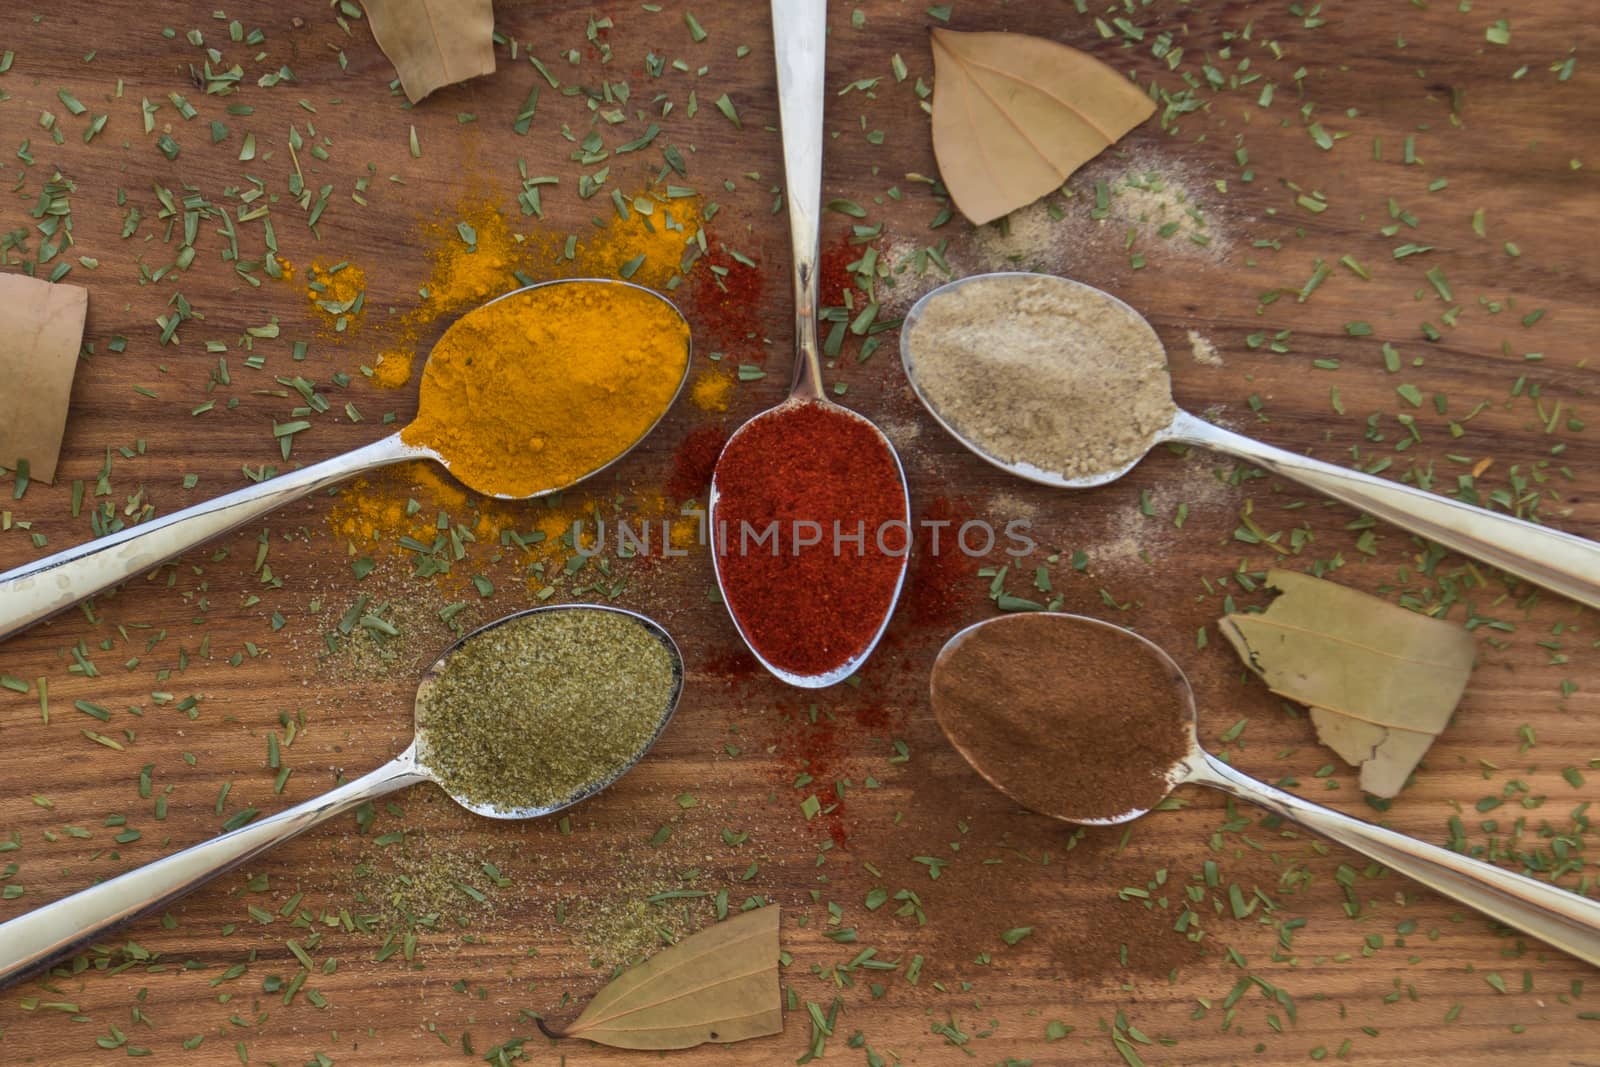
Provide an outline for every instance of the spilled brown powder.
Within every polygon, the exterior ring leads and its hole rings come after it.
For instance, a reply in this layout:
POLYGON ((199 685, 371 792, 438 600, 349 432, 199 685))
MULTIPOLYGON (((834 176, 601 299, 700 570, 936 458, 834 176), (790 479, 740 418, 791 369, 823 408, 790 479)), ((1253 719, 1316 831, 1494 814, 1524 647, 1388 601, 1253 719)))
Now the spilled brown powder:
POLYGON ((1028 808, 1072 821, 1104 820, 1152 808, 1169 791, 1165 773, 1189 752, 1182 677, 1127 631, 1076 616, 1038 613, 1002 617, 971 631, 940 657, 932 676, 932 704, 937 721, 956 748, 995 786, 1028 808))
POLYGON ((1149 324, 1121 302, 1087 285, 1048 275, 1004 274, 974 277, 932 296, 904 335, 909 373, 938 415, 982 452, 1006 464, 1021 463, 1071 479, 1118 472, 1143 456, 1175 414, 1163 345, 1149 324))

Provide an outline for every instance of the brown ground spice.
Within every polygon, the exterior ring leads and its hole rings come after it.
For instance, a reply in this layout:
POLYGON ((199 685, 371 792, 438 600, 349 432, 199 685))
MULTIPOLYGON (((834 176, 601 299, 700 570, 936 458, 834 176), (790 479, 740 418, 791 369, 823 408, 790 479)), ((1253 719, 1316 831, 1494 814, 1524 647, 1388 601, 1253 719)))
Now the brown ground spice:
POLYGON ((971 632, 937 662, 932 677, 932 702, 936 718, 955 747, 991 782, 1029 809, 1074 821, 1108 819, 1154 806, 1168 790, 1164 772, 1184 757, 1190 743, 1180 676, 1127 632, 1075 616, 1039 613, 1001 617, 971 632))

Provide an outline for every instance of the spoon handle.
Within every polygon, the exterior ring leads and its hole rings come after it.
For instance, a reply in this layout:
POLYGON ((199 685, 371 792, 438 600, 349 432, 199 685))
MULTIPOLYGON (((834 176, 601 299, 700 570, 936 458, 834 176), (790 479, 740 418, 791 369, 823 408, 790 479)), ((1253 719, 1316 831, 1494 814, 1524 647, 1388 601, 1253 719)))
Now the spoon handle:
POLYGON ((161 908, 209 880, 249 860, 272 847, 366 801, 377 798, 427 778, 416 766, 414 745, 383 767, 291 808, 127 872, 0 924, 0 990, 34 971, 69 956, 110 930, 161 908))
POLYGON ((1250 461, 1272 473, 1296 481, 1414 533, 1592 607, 1600 607, 1600 544, 1569 534, 1412 487, 1289 452, 1221 428, 1180 411, 1167 439, 1211 449, 1250 461))
POLYGON ((786 190, 785 196, 791 234, 795 315, 796 369, 790 395, 810 400, 823 400, 817 315, 817 270, 819 253, 821 176, 822 166, 826 21, 826 0, 771 0, 786 190))
POLYGON ((1255 804, 1302 825, 1331 840, 1377 860, 1385 866, 1477 910, 1499 922, 1532 935, 1592 965, 1600 967, 1600 901, 1567 890, 1342 814, 1255 780, 1204 752, 1184 780, 1208 785, 1255 804))
POLYGON ((56 553, 0 574, 0 641, 64 609, 150 569, 236 527, 260 517, 285 504, 367 470, 400 461, 431 456, 431 452, 405 444, 397 432, 374 443, 56 553))

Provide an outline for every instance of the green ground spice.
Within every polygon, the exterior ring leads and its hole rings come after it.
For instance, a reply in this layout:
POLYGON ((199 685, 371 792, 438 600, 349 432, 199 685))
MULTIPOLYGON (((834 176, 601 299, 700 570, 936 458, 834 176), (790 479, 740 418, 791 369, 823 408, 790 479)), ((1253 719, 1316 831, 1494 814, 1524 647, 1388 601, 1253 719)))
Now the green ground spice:
POLYGON ((674 658, 651 630, 629 614, 600 610, 552 610, 526 615, 471 639, 450 657, 441 673, 418 693, 419 760, 430 768, 447 791, 475 803, 506 809, 550 806, 568 801, 591 785, 607 781, 630 763, 652 739, 675 690, 674 658))

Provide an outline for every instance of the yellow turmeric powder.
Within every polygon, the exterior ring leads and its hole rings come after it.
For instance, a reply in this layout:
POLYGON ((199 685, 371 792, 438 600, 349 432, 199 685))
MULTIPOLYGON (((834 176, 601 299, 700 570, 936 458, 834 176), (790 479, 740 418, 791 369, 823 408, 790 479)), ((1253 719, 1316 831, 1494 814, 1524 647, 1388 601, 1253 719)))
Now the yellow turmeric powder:
POLYGON ((648 191, 618 198, 605 223, 567 237, 547 232, 519 233, 497 202, 474 193, 456 207, 456 218, 426 223, 421 236, 429 247, 430 277, 419 289, 424 301, 388 326, 385 346, 374 363, 363 369, 373 384, 391 390, 410 383, 420 335, 447 313, 463 311, 515 289, 529 278, 584 277, 616 277, 669 293, 682 281, 683 271, 697 259, 705 241, 698 199, 648 191))
POLYGON ((312 305, 330 319, 335 333, 344 333, 361 318, 365 301, 365 275, 361 268, 344 261, 324 268, 320 262, 313 264, 307 273, 306 294, 312 305))
POLYGON ((726 373, 718 370, 708 369, 701 372, 696 378, 692 386, 691 393, 694 403, 703 410, 713 412, 723 412, 728 409, 730 394, 734 385, 734 379, 726 373))
POLYGON ((642 289, 624 285, 573 282, 543 285, 509 295, 459 318, 433 348, 423 373, 418 417, 401 433, 404 441, 438 451, 459 481, 488 496, 529 497, 566 487, 613 461, 641 438, 667 410, 686 377, 689 354, 688 325, 669 303, 642 289))
POLYGON ((577 239, 569 261, 577 271, 593 276, 626 278, 658 290, 674 289, 692 249, 700 251, 702 223, 694 198, 661 198, 651 193, 622 199, 604 227, 577 239))

